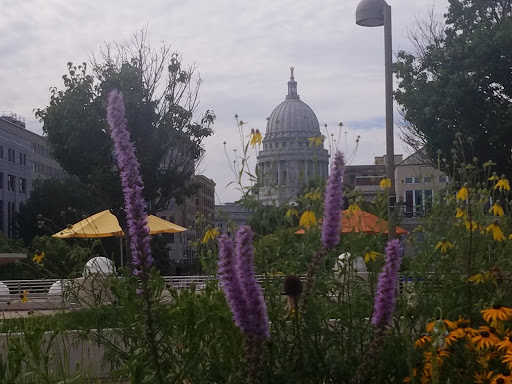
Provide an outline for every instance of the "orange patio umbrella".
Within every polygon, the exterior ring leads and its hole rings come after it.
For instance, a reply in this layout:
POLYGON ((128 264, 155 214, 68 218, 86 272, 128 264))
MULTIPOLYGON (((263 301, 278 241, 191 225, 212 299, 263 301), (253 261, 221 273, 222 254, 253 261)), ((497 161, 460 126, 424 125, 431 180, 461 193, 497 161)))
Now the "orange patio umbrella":
MULTIPOLYGON (((341 220, 342 224, 341 232, 344 233, 358 232, 372 234, 379 233, 388 234, 388 223, 386 220, 382 219, 377 216, 365 211, 348 212, 350 211, 344 209, 341 220)), ((409 232, 398 226, 396 228, 396 234, 403 235, 409 232)), ((297 234, 303 234, 305 233, 304 229, 300 229, 294 233, 297 234)))

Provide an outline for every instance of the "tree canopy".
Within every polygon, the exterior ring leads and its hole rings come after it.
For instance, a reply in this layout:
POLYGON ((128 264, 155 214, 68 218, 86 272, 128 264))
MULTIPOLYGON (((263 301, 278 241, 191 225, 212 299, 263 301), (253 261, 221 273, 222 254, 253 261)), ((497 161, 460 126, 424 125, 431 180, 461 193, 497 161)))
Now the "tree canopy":
POLYGON ((48 139, 52 155, 56 158, 67 173, 75 176, 101 198, 106 206, 120 212, 122 204, 122 192, 106 117, 107 97, 111 90, 118 89, 123 93, 126 108, 127 126, 135 146, 145 187, 144 194, 151 213, 165 208, 171 198, 180 201, 195 190, 188 181, 204 154, 203 139, 213 134, 212 126, 215 116, 211 110, 197 116, 199 87, 202 81, 196 73, 196 65, 185 67, 179 54, 172 52, 169 45, 164 44, 157 50, 150 47, 146 40, 146 31, 142 30, 130 43, 106 45, 99 58, 93 57, 90 64, 74 65, 71 61, 67 65, 68 73, 63 76, 64 89, 50 88, 50 105, 36 111, 36 116, 43 122, 43 131, 48 139))
POLYGON ((395 69, 399 82, 395 96, 401 108, 405 123, 403 132, 407 141, 426 146, 429 158, 437 160, 439 150, 445 167, 451 164, 451 152, 458 132, 470 139, 464 143, 466 162, 471 162, 476 155, 480 163, 492 160, 498 164, 498 170, 503 171, 512 167, 512 136, 510 132, 512 128, 512 44, 512 3, 508 0, 449 0, 450 5, 445 17, 444 27, 431 18, 420 22, 416 30, 412 32, 412 40, 416 48, 414 52, 399 51, 395 69))

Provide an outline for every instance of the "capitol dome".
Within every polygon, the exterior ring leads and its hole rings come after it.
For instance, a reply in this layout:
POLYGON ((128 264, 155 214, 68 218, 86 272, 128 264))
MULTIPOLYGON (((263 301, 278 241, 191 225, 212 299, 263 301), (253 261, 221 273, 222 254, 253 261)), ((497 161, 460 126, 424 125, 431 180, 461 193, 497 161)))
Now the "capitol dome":
POLYGON ((320 135, 320 129, 318 120, 313 110, 307 104, 302 101, 297 93, 297 82, 295 81, 292 68, 290 80, 288 83, 288 93, 285 100, 275 108, 268 119, 265 137, 270 138, 297 136, 306 136, 311 137, 320 135))
POLYGON ((317 183, 318 179, 326 179, 328 172, 329 155, 324 145, 318 119, 312 109, 301 100, 297 92, 297 83, 294 77, 294 68, 291 66, 291 75, 288 84, 288 93, 285 98, 272 112, 267 120, 266 132, 262 141, 262 148, 258 155, 258 165, 260 177, 259 186, 259 202, 268 205, 279 205, 294 201, 304 188, 317 183))

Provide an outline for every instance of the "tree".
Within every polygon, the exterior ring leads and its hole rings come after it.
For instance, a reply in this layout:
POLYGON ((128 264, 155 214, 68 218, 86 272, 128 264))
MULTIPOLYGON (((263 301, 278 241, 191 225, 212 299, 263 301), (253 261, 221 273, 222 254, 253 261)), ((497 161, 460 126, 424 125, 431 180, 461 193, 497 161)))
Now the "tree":
POLYGON ((437 160, 439 150, 445 167, 451 162, 450 152, 459 132, 466 138, 472 137, 464 145, 464 162, 471 162, 475 155, 481 163, 490 160, 497 162, 499 171, 503 172, 512 166, 512 136, 509 132, 512 128, 512 44, 512 3, 508 0, 451 0, 443 29, 431 17, 421 23, 411 37, 416 52, 399 51, 395 71, 400 82, 395 95, 405 121, 404 133, 407 138, 425 145, 430 159, 437 160))
POLYGON ((107 96, 111 90, 118 89, 123 93, 127 114, 127 126, 135 145, 145 187, 144 194, 151 213, 165 208, 171 199, 181 200, 195 191, 194 186, 188 182, 204 153, 203 139, 211 135, 215 116, 212 111, 208 111, 195 120, 199 101, 198 94, 201 78, 195 75, 196 65, 184 67, 181 56, 172 52, 169 45, 163 44, 159 50, 152 49, 146 42, 146 29, 126 44, 106 45, 98 59, 93 56, 91 61, 92 72, 86 62, 76 66, 72 62, 67 63, 68 73, 63 76, 64 89, 50 88, 50 103, 46 108, 37 110, 36 115, 43 123, 43 131, 48 139, 52 155, 57 159, 67 173, 76 177, 104 200, 104 204, 111 208, 121 217, 122 193, 106 116, 107 96))

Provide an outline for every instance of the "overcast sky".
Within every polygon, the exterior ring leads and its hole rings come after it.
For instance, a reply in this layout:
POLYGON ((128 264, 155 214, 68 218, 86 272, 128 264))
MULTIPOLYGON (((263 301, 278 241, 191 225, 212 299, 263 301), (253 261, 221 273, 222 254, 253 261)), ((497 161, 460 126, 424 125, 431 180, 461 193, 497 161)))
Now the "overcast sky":
MULTIPOLYGON (((284 100, 290 73, 289 66, 294 66, 299 95, 315 112, 322 128, 325 124, 338 136, 338 122, 344 123, 340 148, 352 155, 357 135, 361 140, 351 164, 368 164, 385 152, 385 137, 383 28, 366 28, 355 25, 355 10, 359 0, 267 0, 251 1, 219 0, 122 0, 89 0, 85 1, 53 0, 3 0, 0 28, 0 79, 2 86, 0 97, 0 110, 15 112, 25 117, 28 129, 42 134, 41 124, 36 121, 33 112, 34 108, 44 108, 49 102, 49 87, 56 86, 62 88, 62 78, 68 61, 79 63, 86 61, 106 42, 125 42, 148 24, 148 40, 155 47, 163 41, 171 44, 174 50, 181 52, 186 63, 196 62, 203 81, 200 93, 200 110, 213 109, 216 115, 215 135, 206 141, 207 156, 200 168, 203 174, 216 182, 217 204, 236 200, 240 196, 233 186, 225 187, 233 178, 222 146, 225 140, 231 158, 236 147, 240 153, 241 146, 234 118, 235 113, 248 123, 247 128, 258 128, 264 133, 267 118, 275 107, 284 100)), ((447 9, 448 0, 387 0, 392 7, 393 27, 393 51, 412 49, 406 35, 417 17, 422 17, 433 3, 439 15, 447 9)), ((411 153, 396 137, 395 149, 397 153, 411 153)))

